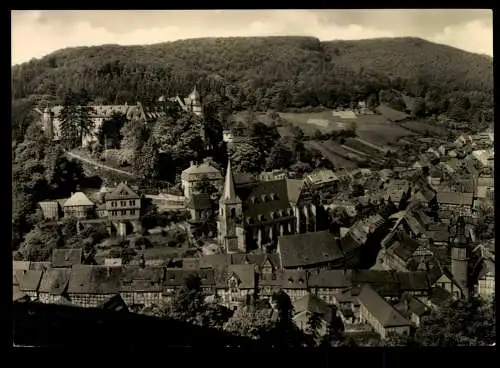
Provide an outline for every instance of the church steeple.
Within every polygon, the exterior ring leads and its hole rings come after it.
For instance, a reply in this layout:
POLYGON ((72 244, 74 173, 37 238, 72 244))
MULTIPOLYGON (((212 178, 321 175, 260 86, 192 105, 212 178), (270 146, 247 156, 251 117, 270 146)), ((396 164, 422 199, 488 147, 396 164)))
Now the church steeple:
POLYGON ((241 201, 237 196, 236 194, 233 175, 232 172, 230 160, 229 159, 226 173, 225 182, 223 196, 222 194, 221 200, 228 204, 233 203, 240 203, 241 201))
POLYGON ((453 240, 453 246, 462 248, 467 247, 468 243, 468 240, 466 234, 466 229, 465 219, 461 215, 457 220, 455 237, 453 240))

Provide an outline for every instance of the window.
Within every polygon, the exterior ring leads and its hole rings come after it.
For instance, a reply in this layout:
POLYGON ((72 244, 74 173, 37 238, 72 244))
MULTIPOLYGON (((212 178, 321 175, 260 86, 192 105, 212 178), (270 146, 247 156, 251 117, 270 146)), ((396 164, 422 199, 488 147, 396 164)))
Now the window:
POLYGON ((121 210, 121 215, 124 216, 126 215, 126 210, 121 210))
POLYGON ((135 211, 136 213, 135 209, 131 209, 133 210, 130 210, 130 215, 135 215, 135 211))
POLYGON ((236 209, 234 208, 232 208, 230 212, 231 213, 231 217, 233 220, 236 216, 236 209))
POLYGON ((135 204, 135 200, 129 200, 129 206, 134 206, 135 204))
POLYGON ((111 202, 111 206, 114 207, 118 206, 117 205, 117 203, 118 202, 115 201, 111 202))
POLYGON ((126 201, 120 201, 120 205, 123 207, 127 206, 126 205, 126 201))

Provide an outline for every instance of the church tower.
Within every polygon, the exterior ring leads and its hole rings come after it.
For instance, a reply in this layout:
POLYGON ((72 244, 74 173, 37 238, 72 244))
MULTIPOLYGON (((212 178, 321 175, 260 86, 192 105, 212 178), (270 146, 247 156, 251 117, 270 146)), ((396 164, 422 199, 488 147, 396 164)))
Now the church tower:
POLYGON ((464 294, 463 297, 467 298, 469 295, 469 276, 468 240, 465 231, 465 219, 461 216, 457 219, 456 229, 456 233, 451 245, 451 271, 453 276, 462 289, 464 294))
POLYGON ((242 215, 242 201, 236 194, 230 161, 229 160, 226 175, 223 193, 219 202, 219 213, 218 232, 220 244, 223 246, 227 253, 233 253, 245 250, 243 226, 241 221, 242 215))

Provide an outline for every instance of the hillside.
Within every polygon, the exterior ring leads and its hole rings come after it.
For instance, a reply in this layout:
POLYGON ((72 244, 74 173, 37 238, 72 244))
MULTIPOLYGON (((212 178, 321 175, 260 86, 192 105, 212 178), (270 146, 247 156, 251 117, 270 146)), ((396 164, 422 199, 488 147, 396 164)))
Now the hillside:
POLYGON ((430 86, 442 96, 453 101, 458 93, 467 95, 473 104, 491 106, 493 84, 491 59, 449 47, 414 38, 405 38, 323 42, 311 37, 256 37, 252 38, 213 38, 185 40, 145 46, 127 46, 109 45, 63 49, 44 57, 13 67, 13 97, 18 99, 36 95, 53 95, 60 100, 68 88, 85 88, 102 103, 135 103, 152 104, 161 95, 188 94, 196 82, 202 90, 215 89, 230 95, 237 110, 251 106, 259 110, 273 109, 282 110, 288 107, 324 106, 333 107, 364 99, 385 88, 396 88, 412 95, 424 97, 430 86))

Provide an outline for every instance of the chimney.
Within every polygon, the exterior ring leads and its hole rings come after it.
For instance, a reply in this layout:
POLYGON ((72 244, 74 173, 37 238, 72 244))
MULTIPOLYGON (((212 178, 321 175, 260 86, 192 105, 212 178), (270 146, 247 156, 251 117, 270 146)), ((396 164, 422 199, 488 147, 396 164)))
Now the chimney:
POLYGON ((111 275, 111 267, 108 266, 107 269, 107 277, 109 278, 111 275))

